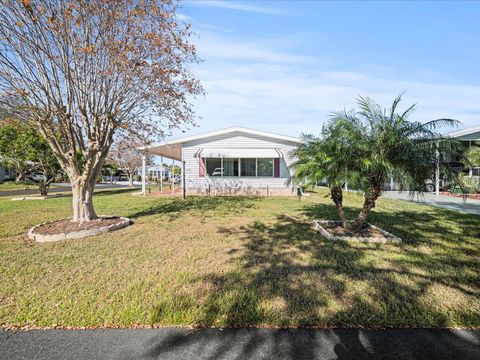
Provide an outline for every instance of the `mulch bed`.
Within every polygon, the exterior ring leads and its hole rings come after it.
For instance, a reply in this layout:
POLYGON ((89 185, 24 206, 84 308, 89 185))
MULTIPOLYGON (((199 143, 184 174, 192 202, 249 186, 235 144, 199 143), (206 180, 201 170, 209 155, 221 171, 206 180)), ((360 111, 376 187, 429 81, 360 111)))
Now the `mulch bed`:
POLYGON ((355 229, 343 228, 341 225, 333 223, 322 223, 322 225, 327 231, 333 235, 338 236, 345 236, 368 237, 384 237, 385 235, 377 229, 367 226, 357 231, 355 229))
POLYGON ((70 233, 75 232, 108 226, 116 224, 120 221, 120 217, 113 217, 109 218, 100 218, 86 222, 79 223, 73 222, 67 219, 53 222, 47 223, 38 227, 35 231, 37 234, 44 235, 52 235, 64 233, 70 233))

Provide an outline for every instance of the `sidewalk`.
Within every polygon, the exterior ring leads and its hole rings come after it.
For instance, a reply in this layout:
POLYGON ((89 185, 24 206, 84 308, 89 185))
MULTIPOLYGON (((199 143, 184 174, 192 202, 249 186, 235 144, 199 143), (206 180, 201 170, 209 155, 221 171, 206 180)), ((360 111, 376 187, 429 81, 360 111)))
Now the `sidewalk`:
POLYGON ((433 193, 417 193, 413 198, 409 196, 408 192, 385 191, 381 194, 386 198, 408 201, 446 209, 459 211, 461 212, 480 215, 480 200, 474 199, 466 199, 443 195, 436 195, 433 193))
POLYGON ((283 359, 397 359, 401 360, 412 359, 480 359, 480 331, 419 329, 401 329, 379 330, 349 329, 205 329, 198 330, 171 328, 155 329, 53 330, 39 330, 22 332, 0 331, 0 359, 18 360, 23 359, 49 360, 64 359, 114 359, 118 360, 135 359, 283 359))

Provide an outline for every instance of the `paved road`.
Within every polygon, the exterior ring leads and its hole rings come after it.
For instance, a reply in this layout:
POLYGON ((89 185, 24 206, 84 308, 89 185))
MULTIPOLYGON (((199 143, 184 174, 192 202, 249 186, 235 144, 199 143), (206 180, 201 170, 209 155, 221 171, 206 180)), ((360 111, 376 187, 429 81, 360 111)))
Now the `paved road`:
POLYGON ((43 330, 20 332, 0 331, 0 359, 18 360, 23 359, 49 360, 64 359, 116 359, 120 360, 135 359, 282 359, 426 359, 480 359, 480 330, 475 331, 455 330, 457 331, 423 329, 419 330, 398 329, 384 330, 338 329, 285 329, 207 329, 197 330, 169 328, 165 329, 139 329, 135 330, 117 329, 75 331, 71 330, 43 330))
MULTIPOLYGON (((39 195, 39 190, 33 185, 29 185, 29 189, 25 190, 24 189, 14 190, 10 190, 0 191, 0 197, 4 197, 34 195, 39 195)), ((72 187, 68 184, 52 184, 56 187, 50 189, 49 194, 53 193, 57 193, 70 192, 72 187)), ((127 188, 128 186, 121 184, 97 184, 95 188, 97 191, 102 190, 112 189, 127 188)))
POLYGON ((387 191, 382 192, 382 196, 388 198, 413 202, 424 204, 436 207, 459 211, 467 213, 480 215, 480 200, 459 198, 443 195, 437 195, 430 193, 419 193, 412 198, 407 192, 387 191))

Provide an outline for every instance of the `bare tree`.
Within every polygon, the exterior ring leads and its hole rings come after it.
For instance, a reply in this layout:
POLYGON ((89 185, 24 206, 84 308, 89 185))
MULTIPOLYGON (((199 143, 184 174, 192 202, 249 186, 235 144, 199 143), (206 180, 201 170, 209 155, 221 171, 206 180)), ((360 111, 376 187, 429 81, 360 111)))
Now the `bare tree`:
POLYGON ((132 137, 123 137, 115 141, 107 157, 107 162, 113 164, 117 168, 122 169, 126 174, 129 180, 129 187, 133 187, 133 179, 135 174, 142 165, 142 154, 137 148, 143 145, 143 142, 132 137))
POLYGON ((97 217, 93 207, 92 198, 95 184, 118 128, 146 138, 159 137, 174 128, 193 124, 194 116, 188 96, 203 93, 201 86, 188 69, 187 64, 197 61, 195 47, 189 43, 190 31, 189 26, 178 21, 176 15, 177 3, 170 0, 79 0, 70 2, 65 0, 4 0, 0 6, 0 91, 21 98, 23 107, 28 109, 32 120, 48 143, 71 182, 73 195, 73 221, 88 221, 97 217))

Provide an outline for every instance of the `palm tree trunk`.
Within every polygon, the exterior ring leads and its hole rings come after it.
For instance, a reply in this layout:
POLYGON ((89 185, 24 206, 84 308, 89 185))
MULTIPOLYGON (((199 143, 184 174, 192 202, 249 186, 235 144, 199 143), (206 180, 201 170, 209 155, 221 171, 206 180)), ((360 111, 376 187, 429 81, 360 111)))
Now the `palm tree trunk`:
POLYGON ((348 223, 343 206, 343 192, 341 186, 337 186, 330 189, 331 197, 334 202, 337 209, 338 214, 344 228, 348 228, 348 223))
POLYGON ((380 175, 369 176, 369 185, 367 190, 365 194, 364 203, 362 208, 357 218, 356 223, 356 227, 359 231, 365 224, 370 210, 374 208, 376 204, 376 200, 381 196, 382 189, 384 182, 384 177, 380 175))

